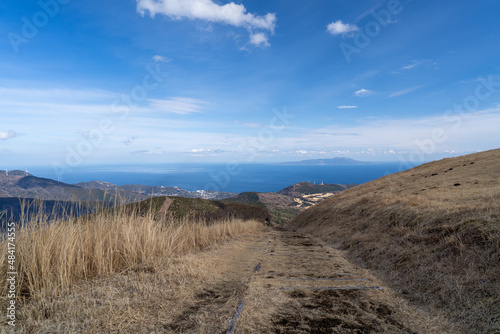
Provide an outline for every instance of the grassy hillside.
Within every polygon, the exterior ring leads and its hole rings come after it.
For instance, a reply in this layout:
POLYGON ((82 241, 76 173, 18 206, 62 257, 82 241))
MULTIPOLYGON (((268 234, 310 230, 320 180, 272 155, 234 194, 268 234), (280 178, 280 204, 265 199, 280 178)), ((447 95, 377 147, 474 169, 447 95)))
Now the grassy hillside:
POLYGON ((238 203, 260 207, 265 209, 270 213, 270 217, 273 223, 281 225, 290 222, 300 211, 293 197, 276 193, 268 193, 244 192, 232 198, 223 201, 227 203, 238 203))
POLYGON ((302 182, 288 187, 278 192, 280 194, 295 197, 299 197, 303 195, 315 194, 322 193, 337 193, 352 187, 356 185, 350 184, 351 185, 329 184, 312 184, 309 182, 302 182))
POLYGON ((345 250, 353 258, 375 270, 400 293, 416 303, 424 305, 449 317, 464 328, 464 333, 500 333, 500 149, 433 162, 356 187, 330 198, 303 212, 292 222, 291 227, 323 238, 345 250))
POLYGON ((143 215, 150 215, 159 219, 173 218, 177 220, 187 219, 202 220, 208 222, 231 218, 247 220, 254 220, 263 222, 271 216, 268 210, 264 207, 249 205, 238 203, 217 201, 215 200, 208 200, 196 198, 172 197, 168 197, 162 196, 149 199, 138 203, 130 204, 127 207, 133 211, 136 210, 143 215))
POLYGON ((257 206, 265 208, 266 206, 260 199, 259 193, 255 192, 243 192, 231 198, 225 200, 225 202, 231 203, 234 202, 251 205, 257 206))

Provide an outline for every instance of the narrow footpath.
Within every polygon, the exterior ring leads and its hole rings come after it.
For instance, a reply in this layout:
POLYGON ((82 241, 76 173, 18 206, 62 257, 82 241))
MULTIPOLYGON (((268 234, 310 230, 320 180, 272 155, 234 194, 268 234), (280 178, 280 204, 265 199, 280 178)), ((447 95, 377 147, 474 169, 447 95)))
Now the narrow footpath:
POLYGON ((219 267, 224 273, 219 280, 205 282, 202 289, 196 294, 196 299, 167 326, 162 327, 173 333, 383 333, 415 334, 420 333, 448 333, 441 321, 411 307, 367 271, 347 261, 339 251, 307 236, 279 229, 270 229, 266 234, 246 237, 234 244, 208 252, 205 256, 216 257, 219 267))

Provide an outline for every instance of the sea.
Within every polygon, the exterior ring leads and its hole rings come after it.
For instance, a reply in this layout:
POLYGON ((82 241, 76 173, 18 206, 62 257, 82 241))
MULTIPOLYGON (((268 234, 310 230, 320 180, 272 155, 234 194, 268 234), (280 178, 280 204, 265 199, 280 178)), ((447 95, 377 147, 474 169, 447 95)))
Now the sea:
POLYGON ((131 165, 108 165, 77 167, 58 175, 51 167, 34 167, 28 171, 35 176, 48 178, 71 184, 80 182, 103 181, 118 185, 137 184, 160 187, 179 187, 190 191, 205 190, 212 190, 239 193, 247 191, 262 192, 276 192, 289 186, 301 182, 306 181, 316 184, 352 184, 362 184, 399 171, 404 169, 400 162, 381 162, 362 165, 291 165, 269 164, 175 164, 131 165))

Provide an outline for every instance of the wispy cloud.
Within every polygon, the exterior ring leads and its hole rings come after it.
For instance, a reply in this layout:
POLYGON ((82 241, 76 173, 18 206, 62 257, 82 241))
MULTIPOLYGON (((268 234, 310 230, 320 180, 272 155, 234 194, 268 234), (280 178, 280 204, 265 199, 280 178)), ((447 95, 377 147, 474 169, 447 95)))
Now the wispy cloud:
POLYGON ((392 98, 402 96, 413 92, 423 87, 424 86, 416 86, 418 87, 414 87, 407 89, 398 91, 393 93, 388 96, 388 98, 392 98))
POLYGON ((4 131, 0 131, 0 140, 6 140, 12 138, 16 136, 16 133, 13 131, 10 130, 6 132, 4 131))
POLYGON ((373 91, 365 89, 361 89, 354 92, 354 96, 361 97, 365 97, 373 94, 373 91))
POLYGON ((404 65, 398 69, 395 70, 390 73, 395 74, 400 74, 407 71, 414 69, 423 65, 430 64, 437 64, 431 60, 427 59, 421 59, 419 60, 413 60, 409 63, 404 65))
POLYGON ((393 150, 399 152, 419 152, 423 147, 427 149, 432 148, 434 153, 456 150, 469 151, 494 148, 491 143, 500 142, 500 134, 497 129, 500 122, 500 106, 492 108, 470 113, 461 122, 459 117, 438 115, 423 117, 373 121, 351 126, 332 126, 304 132, 301 136, 291 136, 281 139, 279 143, 280 148, 292 147, 296 150, 306 150, 313 148, 317 150, 335 147, 348 147, 354 150, 364 149, 369 146, 375 149, 389 152, 393 150), (442 140, 438 143, 432 141, 434 129, 442 131, 442 140), (320 143, 329 143, 324 145, 320 143))
POLYGON ((155 62, 162 62, 166 63, 171 61, 171 59, 160 55, 156 55, 152 57, 155 62))
POLYGON ((153 154, 153 152, 149 150, 135 150, 137 151, 132 151, 131 154, 138 155, 148 155, 153 154))
POLYGON ((374 5, 369 9, 366 10, 360 15, 356 18, 355 22, 357 22, 363 19, 368 16, 373 15, 373 11, 374 13, 376 10, 384 5, 384 3, 382 0, 374 5))
POLYGON ((87 89, 89 90, 38 88, 12 88, 0 87, 0 108, 13 114, 36 115, 57 115, 61 117, 65 117, 79 113, 84 114, 100 114, 109 113, 110 107, 115 99, 119 97, 119 94, 108 91, 87 89))
POLYGON ((338 20, 327 25, 327 30, 333 35, 341 35, 345 36, 349 35, 349 34, 359 30, 359 26, 358 28, 355 24, 350 24, 344 23, 340 20, 338 20))
POLYGON ((194 157, 214 157, 224 153, 226 153, 229 151, 218 149, 193 149, 185 153, 187 153, 194 157))
POLYGON ((174 97, 167 99, 150 99, 149 102, 151 107, 156 110, 164 112, 177 114, 184 115, 203 112, 208 104, 208 102, 196 99, 183 97, 174 97))
POLYGON ((72 89, 52 88, 16 88, 0 87, 0 94, 2 97, 2 102, 6 100, 17 100, 21 99, 23 101, 29 100, 38 101, 55 101, 53 100, 65 101, 69 100, 73 101, 77 100, 82 101, 92 101, 113 98, 119 96, 119 94, 107 91, 94 89, 78 90, 72 89))
POLYGON ((342 105, 341 106, 337 106, 338 109, 353 109, 358 108, 358 106, 342 105))
POLYGON ((414 60, 409 64, 404 66, 399 70, 409 70, 424 64, 430 63, 432 61, 425 59, 423 60, 414 60))
POLYGON ((250 33, 251 43, 258 46, 267 46, 267 33, 273 33, 276 25, 276 16, 273 12, 262 16, 256 15, 248 12, 244 5, 232 2, 221 5, 215 3, 211 0, 137 0, 137 12, 144 16, 148 11, 151 17, 161 13, 173 19, 180 19, 185 18, 210 22, 227 24, 237 27, 242 27, 248 29, 250 33), (260 33, 254 33, 257 29, 260 33))

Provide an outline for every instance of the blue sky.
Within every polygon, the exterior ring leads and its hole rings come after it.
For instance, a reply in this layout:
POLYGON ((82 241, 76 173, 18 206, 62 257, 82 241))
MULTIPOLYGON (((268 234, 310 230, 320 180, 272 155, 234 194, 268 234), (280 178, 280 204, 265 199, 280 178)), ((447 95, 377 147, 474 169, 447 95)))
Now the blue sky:
POLYGON ((0 2, 0 161, 5 167, 18 168, 34 165, 51 165, 66 169, 88 164, 196 162, 268 162, 344 156, 361 160, 419 162, 495 148, 500 141, 500 19, 500 2, 493 0, 467 1, 357 1, 335 0, 287 1, 141 0, 77 1, 73 0, 7 1, 0 2))

